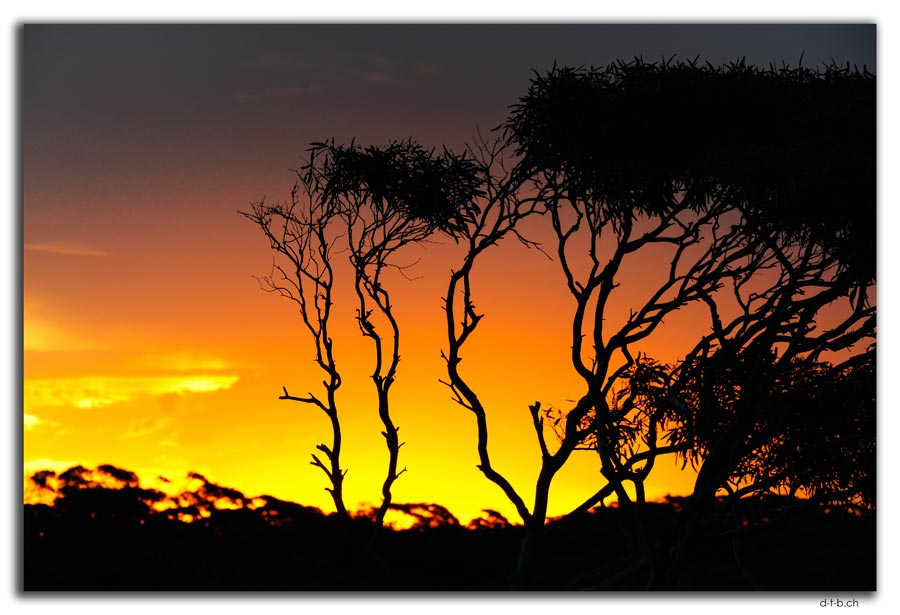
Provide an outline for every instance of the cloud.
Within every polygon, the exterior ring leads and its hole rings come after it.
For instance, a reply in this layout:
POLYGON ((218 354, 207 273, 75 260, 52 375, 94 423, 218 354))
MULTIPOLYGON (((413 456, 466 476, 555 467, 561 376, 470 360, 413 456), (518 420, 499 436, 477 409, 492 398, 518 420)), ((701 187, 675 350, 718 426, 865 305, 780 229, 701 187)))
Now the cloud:
POLYGON ((28 313, 26 308, 23 323, 23 347, 24 351, 45 352, 79 352, 104 349, 101 345, 84 339, 65 331, 56 324, 36 317, 28 313))
POLYGON ((25 412, 23 415, 23 424, 25 432, 39 431, 42 433, 51 433, 56 436, 60 436, 66 434, 68 430, 62 427, 55 421, 44 418, 25 412))
POLYGON ((23 347, 24 351, 47 352, 80 352, 106 349, 106 347, 92 341, 81 338, 46 318, 36 315, 35 311, 45 307, 45 302, 26 297, 24 301, 23 318, 23 347))
POLYGON ((235 375, 186 374, 177 376, 155 376, 123 377, 111 376, 68 378, 42 378, 26 379, 24 383, 24 400, 26 409, 68 406, 83 409, 99 408, 133 401, 140 398, 167 395, 180 395, 212 392, 229 389, 240 378, 235 375))
POLYGON ((383 55, 356 55, 338 58, 322 54, 317 56, 295 56, 276 54, 269 54, 242 62, 239 67, 255 71, 265 70, 269 79, 276 79, 280 82, 265 87, 258 85, 243 88, 234 93, 235 100, 245 103, 269 99, 295 97, 321 91, 339 84, 365 83, 375 87, 415 88, 419 82, 431 79, 441 72, 441 66, 420 61, 411 62, 406 59, 391 58, 383 55))
POLYGON ((269 53, 256 57, 243 60, 238 64, 239 68, 249 69, 254 70, 272 68, 283 69, 281 68, 298 69, 304 69, 316 65, 305 56, 275 53, 269 53))
POLYGON ((266 99, 296 97, 305 94, 318 92, 322 90, 322 86, 314 83, 313 84, 297 85, 289 85, 277 87, 272 87, 249 91, 245 90, 237 91, 233 96, 239 101, 256 101, 266 99))
POLYGON ((126 432, 119 437, 122 439, 129 439, 140 438, 157 432, 167 427, 172 423, 172 419, 168 417, 164 418, 154 417, 144 417, 142 418, 134 419, 130 421, 126 432))
POLYGON ((381 56, 368 57, 368 70, 364 70, 361 76, 364 81, 368 83, 382 85, 409 86, 413 85, 406 69, 388 58, 381 56))
POLYGON ((388 73, 384 72, 372 71, 374 72, 369 72, 364 75, 364 80, 370 83, 383 84, 390 84, 405 85, 408 83, 388 73))
POLYGON ((407 87, 415 87, 420 81, 433 77, 439 73, 441 68, 437 65, 418 62, 411 64, 404 61, 394 61, 388 58, 380 56, 375 56, 368 59, 368 70, 364 70, 361 75, 364 81, 374 84, 407 87))
POLYGON ((177 352, 173 353, 150 353, 141 355, 128 360, 127 364, 129 368, 148 370, 160 370, 181 372, 200 371, 220 371, 237 368, 237 365, 221 358, 209 355, 189 352, 177 352))
POLYGON ((41 252, 67 256, 90 256, 99 257, 106 256, 109 254, 102 250, 78 246, 64 242, 57 243, 25 243, 24 247, 26 251, 41 252))
POLYGON ((412 68, 413 72, 418 76, 423 77, 429 77, 435 75, 440 72, 441 68, 437 65, 433 64, 415 63, 412 68))
POLYGON ((180 431, 171 437, 161 441, 157 444, 161 448, 166 448, 179 449, 184 448, 182 444, 178 442, 175 438, 180 435, 180 431))

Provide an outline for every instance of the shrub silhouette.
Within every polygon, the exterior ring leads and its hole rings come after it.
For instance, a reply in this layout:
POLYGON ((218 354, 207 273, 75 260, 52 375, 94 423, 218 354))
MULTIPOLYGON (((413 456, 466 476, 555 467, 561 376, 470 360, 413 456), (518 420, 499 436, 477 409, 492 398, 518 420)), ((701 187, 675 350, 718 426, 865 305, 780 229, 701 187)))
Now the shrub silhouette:
MULTIPOLYGON (((128 486, 111 487, 97 483, 60 495, 54 505, 25 505, 25 590, 496 590, 508 587, 508 572, 515 563, 515 548, 525 529, 507 523, 496 511, 484 511, 491 523, 473 522, 472 529, 462 528, 444 507, 431 503, 394 504, 419 517, 420 523, 407 530, 383 529, 382 550, 391 567, 391 575, 379 575, 359 553, 338 515, 268 496, 245 497, 240 508, 211 507, 188 523, 170 514, 173 508, 142 505, 143 494, 128 486), (78 498, 79 507, 65 505, 68 497, 78 498)), ((869 518, 810 507, 753 530, 753 551, 745 554, 745 562, 764 568, 767 582, 773 589, 864 589, 873 587, 874 525, 869 518)), ((630 513, 622 507, 600 508, 577 518, 549 521, 554 540, 547 543, 545 558, 536 564, 534 589, 641 588, 647 583, 628 530, 630 513)), ((734 561, 729 540, 706 535, 697 547, 704 559, 692 561, 681 581, 686 589, 746 589, 748 585, 734 561)), ((679 507, 673 502, 648 505, 647 518, 655 539, 664 542, 672 537, 679 507)), ((189 491, 165 496, 157 503, 175 506, 190 492, 198 503, 224 492, 230 501, 238 491, 206 481, 189 491)), ((777 516, 795 502, 773 498, 744 503, 743 514, 777 516)), ((362 515, 353 522, 371 526, 372 520, 362 515)), ((85 468, 77 474, 97 476, 99 470, 85 468)))

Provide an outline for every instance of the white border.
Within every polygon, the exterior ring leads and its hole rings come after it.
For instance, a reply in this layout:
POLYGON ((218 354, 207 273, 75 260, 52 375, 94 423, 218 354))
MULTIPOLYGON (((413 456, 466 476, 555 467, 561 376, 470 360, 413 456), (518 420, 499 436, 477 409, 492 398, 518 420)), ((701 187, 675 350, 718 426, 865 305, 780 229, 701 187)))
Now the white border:
POLYGON ((897 599, 895 507, 893 436, 897 432, 897 391, 889 390, 895 370, 897 275, 897 211, 900 201, 891 169, 897 169, 897 114, 884 111, 900 107, 896 93, 897 32, 893 3, 865 1, 820 1, 813 3, 759 0, 753 3, 637 1, 602 4, 567 0, 502 2, 487 0, 459 0, 439 6, 417 2, 334 1, 313 3, 261 0, 229 6, 222 3, 161 0, 143 5, 91 0, 72 2, 31 0, 3 4, 2 55, 2 110, 3 134, 9 137, 1 156, 6 199, 2 284, 9 300, 0 302, 7 350, 2 357, 0 389, 9 392, 7 459, 12 464, 5 475, 12 486, 0 490, 0 525, 5 533, 0 564, 4 586, 2 601, 15 612, 49 609, 95 613, 120 613, 125 604, 130 613, 157 611, 194 612, 209 605, 222 612, 238 612, 256 606, 293 613, 314 603, 328 602, 328 608, 355 608, 378 613, 455 613, 462 609, 488 610, 495 601, 521 612, 539 613, 560 602, 568 613, 595 613, 618 604, 632 609, 650 606, 676 613, 720 613, 724 605, 731 613, 792 606, 821 610, 816 596, 755 598, 749 596, 680 598, 676 595, 644 597, 593 595, 582 600, 575 597, 475 597, 439 596, 331 598, 280 595, 273 598, 222 596, 175 597, 49 598, 21 597, 15 588, 19 558, 15 509, 20 492, 21 459, 17 459, 19 367, 21 348, 17 348, 20 305, 16 251, 20 250, 17 224, 19 152, 16 97, 17 27, 23 22, 336 22, 423 22, 637 22, 660 23, 687 22, 874 22, 878 25, 879 143, 879 425, 879 518, 879 590, 875 596, 860 596, 861 610, 880 612, 897 599))

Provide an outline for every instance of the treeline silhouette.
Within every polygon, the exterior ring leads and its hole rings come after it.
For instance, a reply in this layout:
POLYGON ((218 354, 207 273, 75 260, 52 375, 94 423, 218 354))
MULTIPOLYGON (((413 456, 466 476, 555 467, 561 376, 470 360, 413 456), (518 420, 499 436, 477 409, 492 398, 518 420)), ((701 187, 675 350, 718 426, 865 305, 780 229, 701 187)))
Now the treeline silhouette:
MULTIPOLYGON (((78 465, 61 473, 41 471, 29 477, 29 494, 53 503, 26 504, 24 519, 25 590, 34 591, 150 591, 257 590, 261 591, 412 590, 494 591, 507 589, 524 529, 491 509, 464 527, 445 507, 429 503, 392 504, 414 521, 408 529, 381 528, 378 556, 362 546, 359 537, 369 535, 376 511, 358 511, 347 525, 343 516, 269 496, 249 497, 192 472, 193 487, 174 495, 141 486, 135 473, 107 464, 92 470, 78 465)), ((772 497, 743 502, 741 531, 736 533, 729 519, 713 524, 697 547, 678 590, 751 590, 747 570, 754 570, 754 581, 774 590, 874 590, 875 517, 858 511, 828 509, 791 498, 772 497)), ((638 590, 646 587, 647 575, 626 508, 608 507, 549 523, 546 551, 537 565, 533 590, 597 589, 638 590)), ((665 503, 645 503, 645 522, 657 544, 667 544, 673 537, 684 498, 669 498, 665 503)))

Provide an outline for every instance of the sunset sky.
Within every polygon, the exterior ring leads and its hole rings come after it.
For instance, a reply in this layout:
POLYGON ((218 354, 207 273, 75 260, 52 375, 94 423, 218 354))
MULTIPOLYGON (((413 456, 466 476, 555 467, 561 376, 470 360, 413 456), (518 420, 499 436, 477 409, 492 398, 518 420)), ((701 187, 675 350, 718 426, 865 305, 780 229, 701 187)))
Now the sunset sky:
MULTIPOLYGON (((136 471, 148 481, 161 474, 174 479, 192 470, 249 495, 269 494, 332 511, 323 473, 308 463, 317 443, 331 441, 327 419, 311 407, 277 399, 283 385, 296 394, 322 390, 310 342, 291 303, 262 291, 253 276, 268 274, 273 257, 261 232, 237 213, 256 199, 286 200, 308 143, 320 139, 376 145, 409 136, 426 145, 459 148, 476 133, 495 127, 527 88, 532 69, 542 72, 554 65, 602 65, 617 59, 695 58, 717 64, 744 56, 754 64, 848 62, 876 71, 874 25, 656 26, 528 25, 328 26, 26 25, 22 42, 21 96, 24 221, 24 471, 108 463, 136 471)), ((476 302, 486 319, 464 354, 463 366, 488 410, 493 462, 530 504, 540 457, 526 407, 537 400, 562 408, 583 392, 568 360, 571 304, 556 262, 511 242, 486 257, 476 277, 476 302)), ((452 403, 439 350, 446 347, 441 298, 461 252, 447 241, 405 253, 416 279, 391 278, 404 345, 392 408, 404 442, 399 463, 409 469, 394 485, 395 502, 438 502, 466 521, 488 507, 518 520, 501 491, 478 472, 473 415, 452 403)), ((349 507, 379 503, 387 456, 374 407, 369 344, 358 334, 351 287, 343 285, 337 290, 335 351, 345 382, 338 396, 344 432, 345 500, 349 507)), ((598 489, 596 456, 577 454, 553 485, 550 515, 564 514, 598 489)), ((679 316, 647 350, 663 360, 676 360, 695 331, 687 313, 679 316)), ((650 479, 648 497, 687 493, 693 480, 672 462, 662 462, 650 479)), ((617 305, 626 315, 630 299, 642 296, 640 280, 653 262, 633 262, 617 305)))

